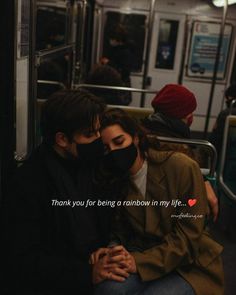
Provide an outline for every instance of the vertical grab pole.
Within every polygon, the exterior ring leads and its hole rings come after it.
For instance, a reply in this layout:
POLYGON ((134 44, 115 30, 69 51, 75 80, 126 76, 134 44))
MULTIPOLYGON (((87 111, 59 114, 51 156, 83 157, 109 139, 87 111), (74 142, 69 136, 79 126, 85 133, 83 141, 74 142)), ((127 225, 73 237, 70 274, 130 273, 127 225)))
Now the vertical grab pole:
POLYGON ((217 50, 214 67, 214 69, 211 87, 208 105, 206 120, 204 130, 204 139, 208 138, 207 137, 208 128, 212 105, 214 93, 216 83, 218 68, 220 57, 220 52, 223 40, 224 31, 227 14, 228 8, 228 0, 225 0, 225 3, 223 9, 223 14, 222 19, 220 32, 217 50))
MULTIPOLYGON (((142 89, 145 89, 146 87, 146 83, 148 71, 149 62, 150 58, 149 56, 150 54, 151 42, 153 26, 154 22, 155 10, 156 0, 150 0, 150 7, 149 14, 148 27, 146 47, 145 54, 144 71, 142 85, 142 89)), ((142 93, 141 98, 140 107, 144 107, 145 103, 145 93, 142 93)))
POLYGON ((36 103, 37 93, 37 76, 36 53, 35 49, 36 45, 36 33, 37 11, 37 5, 35 0, 29 0, 30 17, 29 24, 30 25, 29 32, 29 59, 28 86, 28 134, 27 153, 27 157, 31 153, 36 143, 36 111, 37 107, 36 103))

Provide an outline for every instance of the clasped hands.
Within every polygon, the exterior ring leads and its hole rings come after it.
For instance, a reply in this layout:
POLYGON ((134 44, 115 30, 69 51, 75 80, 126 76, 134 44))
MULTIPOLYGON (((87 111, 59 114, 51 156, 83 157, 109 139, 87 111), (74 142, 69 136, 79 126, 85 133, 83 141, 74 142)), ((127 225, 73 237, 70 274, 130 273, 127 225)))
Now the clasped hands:
POLYGON ((134 258, 123 246, 119 245, 120 246, 115 246, 111 248, 101 248, 91 254, 90 258, 90 262, 93 266, 93 283, 96 284, 101 282, 107 279, 122 282, 128 277, 130 273, 137 273, 136 264, 134 258))

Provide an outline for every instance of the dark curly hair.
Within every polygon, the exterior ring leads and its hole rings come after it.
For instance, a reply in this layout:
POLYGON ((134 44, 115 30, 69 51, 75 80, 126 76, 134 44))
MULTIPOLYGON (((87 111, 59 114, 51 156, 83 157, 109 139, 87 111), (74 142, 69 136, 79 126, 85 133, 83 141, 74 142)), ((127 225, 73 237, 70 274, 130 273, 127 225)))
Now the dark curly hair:
POLYGON ((54 144, 56 132, 63 132, 68 138, 71 141, 75 132, 93 132, 97 118, 101 116, 106 106, 95 96, 87 91, 83 90, 64 90, 56 93, 51 96, 45 103, 42 108, 41 119, 41 132, 43 137, 43 141, 49 144, 54 144))

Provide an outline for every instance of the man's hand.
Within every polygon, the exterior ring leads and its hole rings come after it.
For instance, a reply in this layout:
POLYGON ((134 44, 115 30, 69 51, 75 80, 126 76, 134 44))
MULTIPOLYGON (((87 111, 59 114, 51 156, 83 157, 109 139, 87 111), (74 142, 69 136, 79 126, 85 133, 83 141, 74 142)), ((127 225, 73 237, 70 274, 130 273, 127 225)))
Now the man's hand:
POLYGON ((111 273, 110 266, 110 257, 107 255, 100 259, 93 265, 93 269, 92 278, 94 284, 97 284, 107 279, 116 281, 121 282, 123 282, 129 275, 129 273, 124 269, 117 264, 115 263, 113 263, 112 271, 111 273))
POLYGON ((90 264, 94 264, 98 262, 99 259, 103 257, 107 254, 108 254, 108 253, 110 249, 108 248, 99 248, 99 249, 92 253, 90 257, 89 262, 90 264))
POLYGON ((136 263, 134 258, 124 247, 120 245, 121 246, 116 246, 110 249, 109 255, 110 257, 109 264, 109 268, 112 273, 114 265, 114 264, 118 264, 126 271, 130 273, 136 273, 137 271, 136 263))

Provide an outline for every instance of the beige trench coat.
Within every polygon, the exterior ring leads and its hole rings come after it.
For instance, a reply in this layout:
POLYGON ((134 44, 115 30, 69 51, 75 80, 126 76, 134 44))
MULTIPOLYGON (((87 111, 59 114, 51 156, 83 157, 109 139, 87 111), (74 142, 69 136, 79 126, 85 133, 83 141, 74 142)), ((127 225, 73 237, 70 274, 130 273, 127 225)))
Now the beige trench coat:
MULTIPOLYGON (((132 206, 126 205, 118 210, 114 223, 113 235, 131 252, 135 259, 138 271, 143 281, 148 281, 160 278, 165 275, 175 270, 186 280, 190 283, 197 295, 220 295, 224 294, 224 278, 221 258, 222 246, 215 242, 205 230, 206 218, 208 212, 207 201, 204 183, 202 177, 198 164, 182 153, 162 152, 150 149, 147 158, 148 163, 147 182, 145 201, 151 201, 150 206, 132 206), (175 206, 177 202, 171 200, 176 200, 181 201, 181 206, 175 206), (155 205, 151 205, 153 201, 158 201, 155 205), (160 201, 166 201, 166 203, 160 203, 160 201)), ((130 181, 129 193, 125 201, 140 200, 145 200, 136 186, 130 181)))

